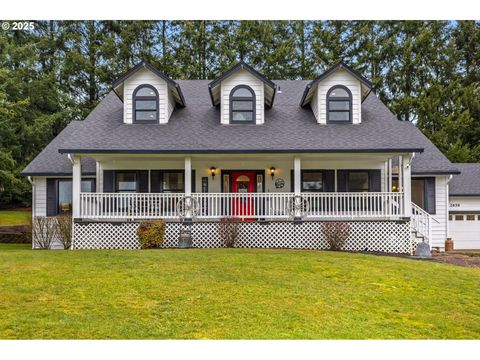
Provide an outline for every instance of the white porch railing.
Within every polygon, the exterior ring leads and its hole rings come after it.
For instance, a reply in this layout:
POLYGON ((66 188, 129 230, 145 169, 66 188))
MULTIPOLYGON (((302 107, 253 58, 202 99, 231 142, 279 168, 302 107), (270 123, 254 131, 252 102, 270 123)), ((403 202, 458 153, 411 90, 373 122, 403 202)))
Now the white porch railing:
POLYGON ((175 219, 178 217, 177 205, 180 199, 184 198, 184 193, 80 193, 80 217, 88 219, 152 219, 156 218, 175 219))
POLYGON ((432 233, 432 221, 438 221, 431 216, 430 214, 414 203, 412 201, 412 207, 411 226, 412 230, 416 232, 418 236, 423 236, 425 242, 429 243, 432 233))
MULTIPOLYGON (((294 193, 194 193, 190 196, 193 199, 191 213, 196 219, 212 220, 224 217, 238 217, 244 219, 288 219, 299 214, 306 219, 397 219, 403 216, 402 206, 403 194, 395 192, 371 192, 367 193, 302 193, 300 198, 295 198, 294 193), (294 206, 299 205, 295 211, 294 206)), ((86 219, 146 219, 151 218, 178 219, 185 212, 184 193, 80 193, 80 217, 86 219)))

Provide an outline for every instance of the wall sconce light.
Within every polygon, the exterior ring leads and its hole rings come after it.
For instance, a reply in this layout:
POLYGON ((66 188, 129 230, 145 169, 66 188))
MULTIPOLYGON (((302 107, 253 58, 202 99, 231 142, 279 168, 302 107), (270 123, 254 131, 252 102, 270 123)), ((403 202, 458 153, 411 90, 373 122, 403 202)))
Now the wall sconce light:
POLYGON ((272 166, 269 170, 270 170, 270 174, 272 178, 272 180, 273 180, 275 173, 276 168, 272 166))
POLYGON ((212 177, 212 181, 213 180, 216 174, 216 168, 212 166, 210 169, 210 173, 212 177))

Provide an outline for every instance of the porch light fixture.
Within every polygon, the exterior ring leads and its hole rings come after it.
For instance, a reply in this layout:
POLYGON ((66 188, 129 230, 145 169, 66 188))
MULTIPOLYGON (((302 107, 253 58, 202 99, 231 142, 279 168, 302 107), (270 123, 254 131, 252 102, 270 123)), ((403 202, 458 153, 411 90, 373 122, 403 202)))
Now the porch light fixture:
POLYGON ((275 174, 276 168, 272 166, 269 170, 270 170, 270 174, 272 178, 273 181, 273 179, 275 174))
POLYGON ((212 166, 210 169, 210 173, 212 177, 212 181, 213 180, 216 174, 216 168, 212 166))

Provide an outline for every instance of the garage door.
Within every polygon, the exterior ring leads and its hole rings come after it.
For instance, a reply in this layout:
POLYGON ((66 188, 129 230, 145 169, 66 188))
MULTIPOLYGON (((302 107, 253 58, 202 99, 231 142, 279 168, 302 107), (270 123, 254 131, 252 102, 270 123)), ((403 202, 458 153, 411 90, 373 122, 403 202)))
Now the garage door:
POLYGON ((480 249, 480 214, 467 214, 451 214, 449 217, 449 235, 454 241, 454 249, 480 249))

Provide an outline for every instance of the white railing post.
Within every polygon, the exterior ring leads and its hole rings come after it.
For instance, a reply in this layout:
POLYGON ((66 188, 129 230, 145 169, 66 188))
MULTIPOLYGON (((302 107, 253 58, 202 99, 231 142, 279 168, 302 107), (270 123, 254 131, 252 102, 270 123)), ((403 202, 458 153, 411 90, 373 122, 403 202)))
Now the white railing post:
POLYGON ((81 156, 70 156, 73 163, 72 170, 72 216, 74 219, 80 217, 81 209, 80 193, 81 193, 81 156))

